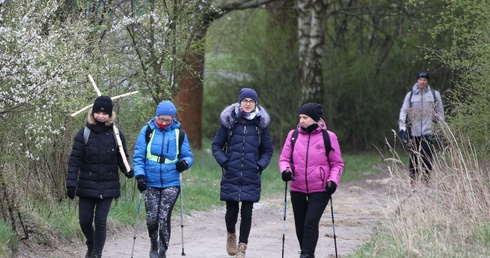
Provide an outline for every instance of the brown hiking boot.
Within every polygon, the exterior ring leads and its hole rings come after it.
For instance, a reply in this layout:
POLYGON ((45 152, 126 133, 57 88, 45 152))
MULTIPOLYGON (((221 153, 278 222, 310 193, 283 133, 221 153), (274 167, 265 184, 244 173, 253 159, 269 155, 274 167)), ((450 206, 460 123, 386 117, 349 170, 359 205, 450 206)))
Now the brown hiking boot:
POLYGON ((227 232, 227 237, 226 248, 228 255, 232 256, 236 254, 237 252, 237 246, 236 237, 236 233, 231 233, 227 232))
POLYGON ((246 248, 247 250, 247 245, 244 243, 239 243, 236 258, 245 258, 246 248))

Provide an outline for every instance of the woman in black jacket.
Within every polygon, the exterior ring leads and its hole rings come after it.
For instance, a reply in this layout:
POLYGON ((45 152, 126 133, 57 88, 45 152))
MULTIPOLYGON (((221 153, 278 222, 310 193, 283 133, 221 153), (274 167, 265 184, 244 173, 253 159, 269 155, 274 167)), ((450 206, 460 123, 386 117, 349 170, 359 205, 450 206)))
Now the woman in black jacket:
MULTIPOLYGON (((79 220, 81 229, 85 237, 88 249, 85 258, 97 258, 101 257, 106 238, 106 221, 113 199, 120 197, 120 185, 118 167, 128 178, 132 178, 134 174, 131 168, 128 172, 119 151, 113 127, 116 115, 112 110, 112 100, 107 96, 101 96, 96 99, 92 108, 89 112, 86 127, 79 130, 75 138, 69 161, 68 172, 66 180, 67 194, 69 198, 73 199, 75 195, 79 197, 79 220)), ((124 135, 119 131, 124 151, 127 159, 126 143, 124 135)))
POLYGON ((273 147, 268 126, 270 121, 270 117, 264 108, 257 104, 258 96, 254 89, 244 88, 240 91, 238 102, 226 107, 221 114, 220 119, 221 123, 212 144, 213 154, 217 162, 222 168, 220 199, 226 202, 226 212, 225 219, 227 231, 227 241, 226 248, 229 255, 235 255, 240 258, 245 256, 252 219, 253 203, 260 201, 262 171, 269 165, 273 152, 273 147), (237 247, 235 228, 237 222, 240 202, 242 203, 239 241, 237 247))

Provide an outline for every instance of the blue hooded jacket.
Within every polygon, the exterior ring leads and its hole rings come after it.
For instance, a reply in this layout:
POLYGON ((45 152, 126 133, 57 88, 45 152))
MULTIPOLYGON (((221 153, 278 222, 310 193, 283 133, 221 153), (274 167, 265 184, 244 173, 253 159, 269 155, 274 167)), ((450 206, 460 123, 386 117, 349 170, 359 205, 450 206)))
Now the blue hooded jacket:
POLYGON ((141 130, 138 136, 134 150, 133 159, 135 178, 141 175, 145 176, 146 180, 146 185, 149 187, 161 188, 173 186, 180 186, 180 176, 175 164, 179 160, 187 161, 189 169, 193 164, 193 154, 190 149, 190 144, 186 135, 180 148, 180 152, 177 156, 178 148, 178 143, 175 129, 180 129, 181 125, 174 117, 172 124, 164 128, 163 130, 156 125, 156 118, 152 118, 141 130), (147 125, 154 131, 154 135, 148 144, 151 144, 151 154, 158 156, 163 157, 167 160, 175 160, 174 162, 168 163, 161 163, 147 159, 147 148, 146 135, 147 125))

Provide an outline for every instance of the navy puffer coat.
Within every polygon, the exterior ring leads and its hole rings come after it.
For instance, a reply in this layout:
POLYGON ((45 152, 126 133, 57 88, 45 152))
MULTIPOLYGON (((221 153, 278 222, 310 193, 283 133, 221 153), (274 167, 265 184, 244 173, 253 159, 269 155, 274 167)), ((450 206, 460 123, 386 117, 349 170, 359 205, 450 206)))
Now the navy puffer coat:
POLYGON ((220 117, 221 123, 212 144, 212 148, 213 154, 217 162, 222 168, 222 173, 220 197, 221 201, 248 201, 257 202, 260 200, 261 186, 261 175, 263 170, 269 165, 273 152, 273 147, 268 126, 270 121, 270 117, 264 108, 257 106, 257 114, 254 119, 248 120, 242 117, 237 117, 235 113, 235 107, 240 104, 236 103, 225 108, 220 117), (231 129, 232 135, 228 136, 231 129))
MULTIPOLYGON (((84 128, 80 129, 75 137, 69 160, 68 171, 66 182, 67 188, 76 187, 76 194, 78 197, 103 199, 108 198, 116 198, 120 197, 120 192, 119 167, 125 174, 127 172, 117 146, 115 136, 113 130, 113 122, 115 118, 114 111, 109 121, 104 124, 96 124, 89 110, 89 120, 86 126, 91 130, 86 146, 83 134, 84 128)), ((119 131, 123 147, 128 159, 124 134, 119 131)))

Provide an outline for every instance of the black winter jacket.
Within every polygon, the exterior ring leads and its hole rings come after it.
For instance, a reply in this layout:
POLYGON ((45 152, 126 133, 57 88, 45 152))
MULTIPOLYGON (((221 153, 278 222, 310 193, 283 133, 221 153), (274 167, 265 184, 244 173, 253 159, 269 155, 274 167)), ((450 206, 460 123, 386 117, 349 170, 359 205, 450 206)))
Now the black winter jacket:
MULTIPOLYGON (((113 113, 109 121, 105 124, 96 124, 89 110, 89 121, 86 126, 91 130, 87 143, 84 142, 84 128, 80 129, 75 137, 73 146, 69 161, 68 172, 66 180, 66 184, 67 188, 76 187, 76 195, 80 197, 89 198, 97 198, 101 199, 108 198, 116 198, 120 197, 120 183, 118 171, 118 166, 125 174, 127 172, 118 149, 113 129, 113 122, 115 118, 115 113, 113 113)), ((119 131, 126 157, 128 157, 125 140, 123 133, 119 131)))

